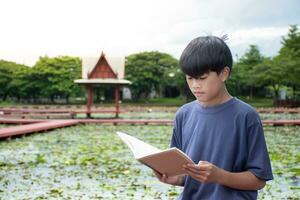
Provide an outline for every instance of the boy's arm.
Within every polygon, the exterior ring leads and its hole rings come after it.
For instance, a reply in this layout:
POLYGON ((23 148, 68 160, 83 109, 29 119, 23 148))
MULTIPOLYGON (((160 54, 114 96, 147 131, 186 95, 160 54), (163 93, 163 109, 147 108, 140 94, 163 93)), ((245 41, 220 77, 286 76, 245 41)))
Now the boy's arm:
POLYGON ((229 172, 222 169, 218 169, 220 170, 220 176, 218 179, 218 183, 235 189, 244 190, 259 190, 263 188, 265 186, 266 182, 266 181, 259 179, 249 171, 242 172, 236 173, 229 172))
POLYGON ((155 171, 153 171, 155 175, 161 182, 169 184, 176 186, 184 186, 184 182, 185 176, 178 176, 168 177, 164 174, 162 175, 155 171))
POLYGON ((210 163, 205 161, 200 161, 199 164, 195 164, 193 165, 189 164, 184 167, 184 169, 188 175, 189 175, 196 180, 197 180, 204 183, 218 183, 231 188, 242 190, 257 190, 262 189, 265 185, 265 181, 259 179, 249 171, 234 173, 221 169, 210 163))

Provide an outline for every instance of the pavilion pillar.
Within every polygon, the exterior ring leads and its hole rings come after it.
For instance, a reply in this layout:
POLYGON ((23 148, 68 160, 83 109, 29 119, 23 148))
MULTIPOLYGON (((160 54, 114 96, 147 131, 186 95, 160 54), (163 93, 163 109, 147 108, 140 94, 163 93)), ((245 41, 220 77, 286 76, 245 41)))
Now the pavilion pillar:
POLYGON ((115 88, 115 117, 118 118, 119 116, 119 95, 120 87, 118 84, 115 88))
POLYGON ((91 118, 92 109, 93 103, 93 89, 92 85, 88 85, 86 86, 87 92, 87 114, 86 112, 87 118, 91 118))

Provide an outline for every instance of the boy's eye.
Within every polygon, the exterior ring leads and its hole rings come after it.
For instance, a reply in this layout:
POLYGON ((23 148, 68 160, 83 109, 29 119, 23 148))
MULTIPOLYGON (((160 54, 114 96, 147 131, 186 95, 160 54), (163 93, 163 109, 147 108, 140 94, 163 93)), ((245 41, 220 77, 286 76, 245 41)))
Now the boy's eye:
POLYGON ((207 78, 207 76, 200 76, 202 77, 198 77, 198 79, 203 80, 207 78))
POLYGON ((207 76, 195 77, 187 76, 187 79, 190 80, 194 79, 197 80, 203 80, 207 78, 207 76))

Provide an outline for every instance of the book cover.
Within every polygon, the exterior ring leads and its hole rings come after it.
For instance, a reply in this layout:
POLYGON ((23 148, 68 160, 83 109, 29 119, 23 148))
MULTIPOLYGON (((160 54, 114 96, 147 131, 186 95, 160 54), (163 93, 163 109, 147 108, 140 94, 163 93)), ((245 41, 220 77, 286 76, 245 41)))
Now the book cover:
POLYGON ((122 140, 129 148, 134 155, 135 159, 154 170, 161 174, 165 174, 170 177, 170 176, 183 175, 184 173, 183 169, 183 165, 189 163, 194 163, 186 154, 179 149, 175 147, 164 150, 161 150, 132 136, 122 132, 117 132, 117 134, 122 140))

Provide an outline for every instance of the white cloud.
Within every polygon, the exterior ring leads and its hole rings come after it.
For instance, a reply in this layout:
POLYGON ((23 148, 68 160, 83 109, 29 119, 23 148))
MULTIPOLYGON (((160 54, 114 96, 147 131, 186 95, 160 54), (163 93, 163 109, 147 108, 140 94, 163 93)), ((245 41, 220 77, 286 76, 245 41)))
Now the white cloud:
POLYGON ((230 35, 233 39, 231 43, 233 45, 239 45, 239 44, 255 42, 265 40, 274 40, 274 38, 279 38, 284 35, 286 35, 288 31, 288 27, 287 26, 285 27, 272 27, 258 28, 240 29, 242 30, 233 31, 230 35))
POLYGON ((263 55, 269 56, 273 56, 276 54, 280 47, 281 37, 287 34, 288 30, 288 26, 284 27, 275 27, 255 28, 243 29, 234 31, 228 34, 230 39, 229 39, 228 43, 232 50, 234 55, 237 54, 240 56, 242 56, 248 48, 251 44, 258 45, 258 46, 263 55))
POLYGON ((103 51, 110 55, 123 56, 143 51, 157 50, 169 53, 178 58, 181 52, 190 40, 198 36, 212 34, 216 35, 229 34, 229 44, 232 49, 240 54, 245 51, 249 44, 258 44, 268 54, 274 54, 273 48, 279 48, 281 35, 286 34, 289 24, 294 23, 299 17, 289 4, 295 4, 296 1, 291 0, 285 1, 285 4, 276 5, 278 9, 280 5, 286 9, 279 12, 268 12, 271 0, 253 1, 243 1, 231 0, 227 1, 209 0, 166 0, 162 1, 156 0, 112 0, 108 1, 97 0, 3 0, 0 3, 0 22, 1 26, 0 43, 0 59, 5 59, 32 65, 38 57, 46 54, 50 56, 63 55, 79 56, 98 55, 103 51), (256 13, 266 16, 257 17, 256 13), (269 18, 274 15, 275 19, 269 18))

